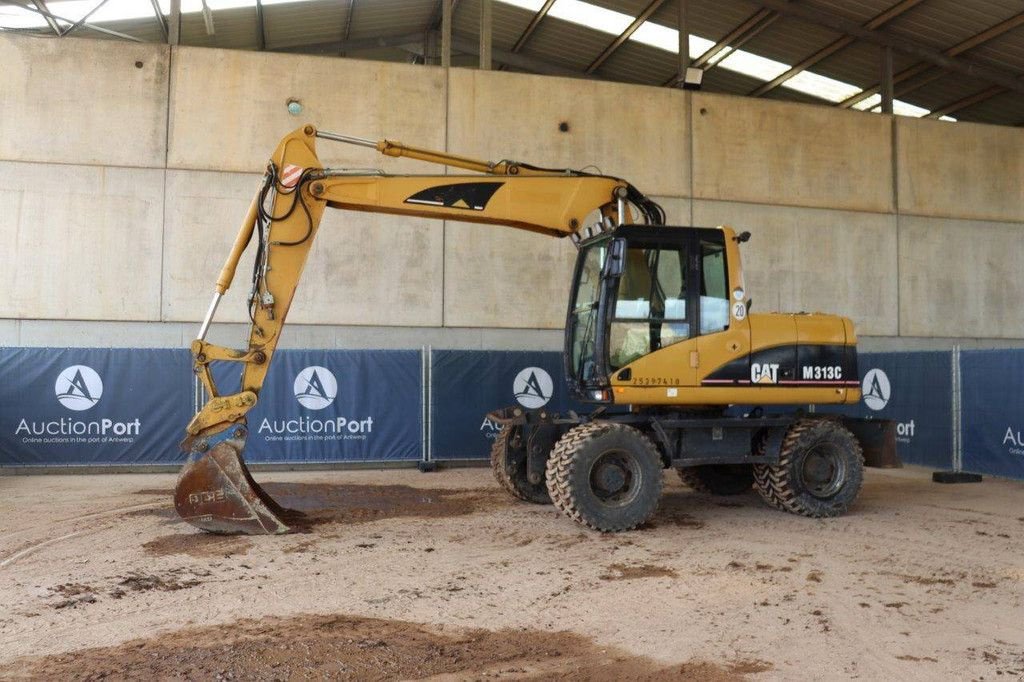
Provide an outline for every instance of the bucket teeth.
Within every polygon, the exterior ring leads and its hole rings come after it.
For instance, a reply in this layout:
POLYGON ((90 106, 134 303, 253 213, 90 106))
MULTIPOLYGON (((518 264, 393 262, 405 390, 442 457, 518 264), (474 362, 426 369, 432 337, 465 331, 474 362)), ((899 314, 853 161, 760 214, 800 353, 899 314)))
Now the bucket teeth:
POLYGON ((241 448, 228 441, 222 441, 207 451, 191 453, 179 477, 174 497, 176 511, 183 520, 205 531, 220 534, 281 534, 289 532, 291 528, 281 519, 289 513, 277 504, 253 479, 240 454, 241 448))

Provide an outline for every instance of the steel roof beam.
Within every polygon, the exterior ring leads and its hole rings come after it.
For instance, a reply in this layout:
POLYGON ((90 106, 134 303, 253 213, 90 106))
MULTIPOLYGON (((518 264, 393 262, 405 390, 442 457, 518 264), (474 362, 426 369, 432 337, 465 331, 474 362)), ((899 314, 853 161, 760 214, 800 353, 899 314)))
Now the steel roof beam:
MULTIPOLYGON (((952 58, 995 38, 1019 26, 1024 25, 1024 11, 946 50, 942 54, 948 58, 952 58)), ((928 62, 919 62, 895 75, 894 82, 899 83, 930 69, 932 64, 928 62)), ((836 105, 843 108, 848 108, 879 92, 880 86, 876 84, 858 94, 836 105)), ((897 96, 911 91, 943 76, 942 72, 935 72, 915 83, 913 87, 901 89, 897 92, 897 96)), ((1024 84, 1016 75, 1010 74, 1011 79, 1015 79, 1020 83, 1024 84)), ((983 74, 973 74, 969 73, 965 75, 976 75, 985 78, 983 74)), ((1006 83, 1001 82, 997 84, 1007 87, 1006 83)), ((1007 89, 1016 89, 1011 87, 1007 89)))
POLYGON ((166 42, 169 36, 168 27, 159 5, 159 0, 150 0, 154 11, 154 16, 160 28, 163 39, 166 42))
POLYGON ((653 0, 626 28, 620 35, 616 37, 596 59, 585 69, 584 73, 589 74, 593 73, 627 41, 634 32, 641 27, 666 0, 653 0))
MULTIPOLYGON (((694 67, 701 68, 726 48, 738 49, 744 44, 761 33, 779 18, 779 14, 766 9, 761 9, 731 31, 713 46, 691 62, 687 53, 685 62, 694 67)), ((673 86, 678 84, 684 77, 685 66, 670 79, 664 82, 662 86, 673 86)), ((710 64, 705 70, 712 68, 716 64, 710 64)), ((680 53, 680 62, 684 61, 680 53)))
POLYGON ((79 20, 62 32, 61 36, 66 36, 76 29, 85 24, 89 17, 97 11, 109 1, 107 0, 100 0, 96 5, 79 20))
POLYGON ((962 110, 974 105, 991 99, 1008 91, 1000 86, 992 86, 984 90, 941 107, 933 111, 924 118, 936 119, 962 110))
POLYGON ((545 0, 544 4, 535 14, 519 38, 513 46, 512 52, 516 53, 520 51, 537 28, 541 22, 547 15, 556 0, 545 0))
POLYGON ((356 1, 357 0, 349 0, 345 23, 342 36, 342 41, 348 41, 350 37, 352 22, 356 1))
POLYGON ((759 3, 784 15, 795 17, 830 28, 859 40, 889 47, 950 71, 976 78, 980 78, 1018 92, 1024 93, 1024 81, 1019 80, 1018 74, 1000 68, 992 67, 963 59, 951 57, 947 54, 881 30, 866 29, 855 21, 838 15, 809 6, 784 0, 758 0, 759 3))
POLYGON ((44 16, 46 22, 58 37, 62 37, 63 34, 59 26, 49 12, 44 0, 32 0, 34 6, 39 10, 45 13, 44 16))
POLYGON ((262 2, 262 0, 256 0, 257 34, 258 32, 258 47, 260 51, 266 50, 266 36, 264 12, 262 2))
POLYGON ((759 34, 779 18, 779 13, 766 9, 761 9, 736 27, 714 45, 690 63, 694 67, 702 67, 706 64, 710 64, 711 60, 726 48, 737 49, 759 34))
MULTIPOLYGON (((843 36, 804 59, 782 74, 751 92, 749 96, 758 97, 763 95, 779 86, 786 81, 855 42, 854 38, 850 36, 843 36)), ((924 0, 903 0, 865 23, 864 27, 868 29, 876 29, 893 19, 903 14, 924 0)))
MULTIPOLYGON (((24 5, 12 0, 0 0, 0 4, 14 6, 35 13, 53 20, 63 22, 73 26, 76 22, 60 16, 55 15, 47 10, 41 10, 37 8, 24 5)), ((83 21, 80 25, 95 31, 136 42, 145 42, 141 39, 131 35, 108 29, 83 21)))

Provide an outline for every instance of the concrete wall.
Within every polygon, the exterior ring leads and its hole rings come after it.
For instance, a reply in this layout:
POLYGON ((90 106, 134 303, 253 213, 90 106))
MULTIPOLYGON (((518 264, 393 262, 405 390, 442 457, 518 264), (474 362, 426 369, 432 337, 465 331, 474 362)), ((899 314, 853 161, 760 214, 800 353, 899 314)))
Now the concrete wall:
MULTIPOLYGON (((729 224, 754 233, 744 250, 748 286, 756 309, 819 310, 851 315, 868 350, 1013 345, 1024 342, 1024 323, 1017 311, 1024 284, 1017 265, 1024 259, 1024 130, 889 117, 822 107, 593 81, 327 58, 72 39, 56 41, 0 34, 0 233, 9 247, 0 251, 0 345, 185 346, 206 308, 214 279, 256 186, 266 157, 282 134, 309 121, 326 130, 373 138, 385 137, 484 158, 515 158, 539 165, 589 167, 626 178, 663 203, 673 224, 729 224), (290 116, 284 106, 290 96, 303 101, 303 116, 290 116)), ((295 303, 283 344, 293 347, 559 348, 573 251, 570 243, 511 230, 333 211, 327 214, 295 303)), ((390 172, 433 172, 428 166, 322 141, 321 158, 331 165, 378 166, 390 172)), ((213 340, 236 345, 244 336, 246 277, 241 274, 220 313, 213 340)))

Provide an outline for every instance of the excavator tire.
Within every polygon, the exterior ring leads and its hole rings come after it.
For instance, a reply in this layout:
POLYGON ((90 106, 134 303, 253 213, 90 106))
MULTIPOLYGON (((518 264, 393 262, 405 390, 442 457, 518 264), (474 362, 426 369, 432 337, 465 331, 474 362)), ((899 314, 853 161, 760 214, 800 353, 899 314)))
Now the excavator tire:
POLYGON ((840 516, 847 511, 858 495, 863 481, 863 456, 861 448, 855 436, 839 422, 828 419, 804 419, 792 425, 784 437, 778 464, 754 465, 755 483, 764 500, 773 507, 796 514, 817 518, 840 516))
POLYGON ((510 476, 506 466, 507 459, 511 450, 525 448, 524 444, 518 442, 521 437, 521 426, 503 426, 492 447, 490 458, 491 465, 494 476, 503 489, 515 498, 528 502, 538 504, 552 504, 544 481, 534 485, 528 481, 525 458, 516 468, 513 476, 510 476))
POLYGON ((578 523, 598 531, 611 532, 630 530, 646 522, 655 512, 661 495, 663 484, 662 460, 656 447, 646 435, 631 426, 610 422, 597 421, 575 427, 563 435, 556 444, 548 460, 546 474, 547 489, 556 507, 578 523))
POLYGON ((753 465, 745 464, 722 464, 720 465, 704 465, 678 468, 677 472, 682 482, 697 492, 719 496, 730 496, 742 494, 750 490, 754 483, 753 465))

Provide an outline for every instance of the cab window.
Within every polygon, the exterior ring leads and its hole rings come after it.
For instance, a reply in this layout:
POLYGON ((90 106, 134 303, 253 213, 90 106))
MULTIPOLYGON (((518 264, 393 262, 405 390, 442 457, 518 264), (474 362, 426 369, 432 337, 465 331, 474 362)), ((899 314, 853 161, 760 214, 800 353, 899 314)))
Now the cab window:
POLYGON ((729 324, 729 309, 728 286, 725 259, 725 248, 723 243, 718 243, 705 239, 700 239, 701 265, 700 316, 700 334, 709 334, 725 330, 729 324))
POLYGON ((673 245, 668 247, 650 246, 635 246, 627 249, 624 270, 619 282, 609 336, 609 363, 613 371, 642 356, 690 337, 691 326, 687 314, 687 251, 684 245, 673 245))

